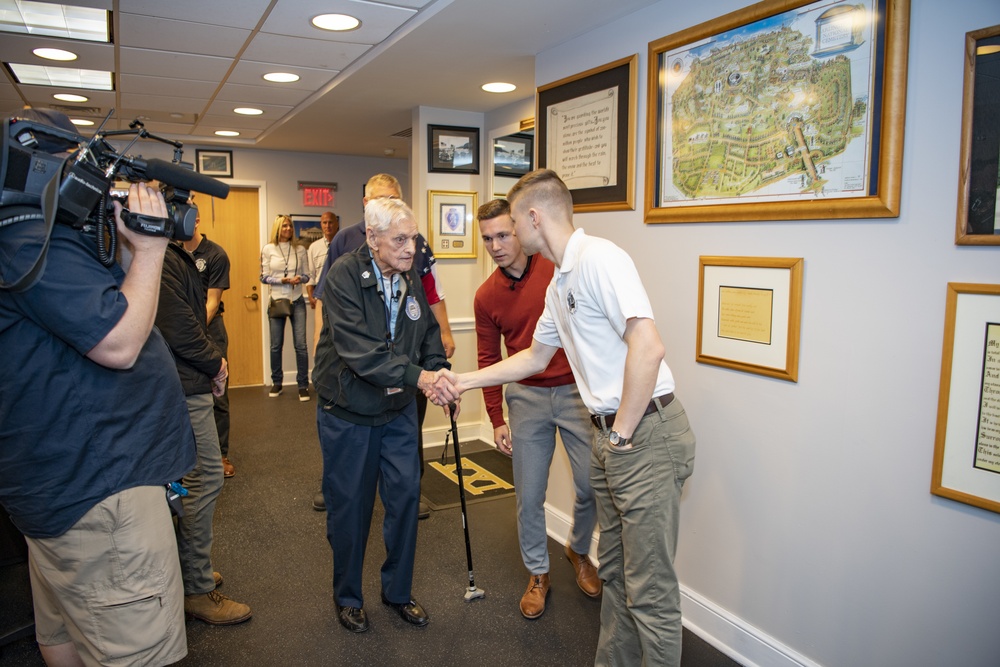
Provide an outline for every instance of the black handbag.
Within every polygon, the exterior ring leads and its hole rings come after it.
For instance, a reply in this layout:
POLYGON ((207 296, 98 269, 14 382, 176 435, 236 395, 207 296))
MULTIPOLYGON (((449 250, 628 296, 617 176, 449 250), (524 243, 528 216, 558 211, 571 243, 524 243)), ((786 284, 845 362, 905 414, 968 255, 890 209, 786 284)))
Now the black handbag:
POLYGON ((285 298, 275 299, 271 298, 268 307, 268 316, 273 319, 275 318, 282 319, 291 317, 292 313, 292 304, 291 300, 285 298))

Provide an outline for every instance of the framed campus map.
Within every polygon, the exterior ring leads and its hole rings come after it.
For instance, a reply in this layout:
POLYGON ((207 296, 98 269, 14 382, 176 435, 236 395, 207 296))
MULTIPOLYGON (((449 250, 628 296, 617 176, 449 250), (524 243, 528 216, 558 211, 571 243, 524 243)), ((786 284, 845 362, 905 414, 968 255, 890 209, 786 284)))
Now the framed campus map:
POLYGON ((650 43, 645 216, 647 222, 690 222, 880 217, 899 216, 908 37, 909 0, 767 0, 650 43))

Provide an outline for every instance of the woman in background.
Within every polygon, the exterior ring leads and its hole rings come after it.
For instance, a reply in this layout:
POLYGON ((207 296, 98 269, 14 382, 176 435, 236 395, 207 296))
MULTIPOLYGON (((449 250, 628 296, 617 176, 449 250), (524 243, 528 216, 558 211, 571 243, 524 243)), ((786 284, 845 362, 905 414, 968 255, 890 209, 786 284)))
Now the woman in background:
MULTIPOLYGON (((285 215, 277 215, 273 225, 269 242, 261 251, 261 282, 270 286, 270 300, 288 299, 291 303, 291 321, 297 370, 296 377, 300 402, 310 400, 308 388, 308 356, 306 342, 306 306, 302 287, 309 281, 307 251, 293 241, 294 228, 291 218, 285 215)), ((277 397, 282 391, 283 374, 282 359, 286 315, 273 316, 269 307, 270 337, 270 353, 272 385, 269 391, 269 397, 277 397)))

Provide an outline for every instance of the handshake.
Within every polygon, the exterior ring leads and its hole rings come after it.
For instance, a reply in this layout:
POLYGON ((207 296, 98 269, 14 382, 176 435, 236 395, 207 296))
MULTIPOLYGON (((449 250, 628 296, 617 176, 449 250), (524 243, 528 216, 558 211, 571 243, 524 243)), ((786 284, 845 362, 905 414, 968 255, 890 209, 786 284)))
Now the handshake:
POLYGON ((456 404, 453 416, 457 416, 461 394, 469 388, 462 383, 459 375, 447 369, 441 369, 437 371, 423 371, 418 381, 418 387, 430 401, 439 406, 448 407, 452 404, 456 404))

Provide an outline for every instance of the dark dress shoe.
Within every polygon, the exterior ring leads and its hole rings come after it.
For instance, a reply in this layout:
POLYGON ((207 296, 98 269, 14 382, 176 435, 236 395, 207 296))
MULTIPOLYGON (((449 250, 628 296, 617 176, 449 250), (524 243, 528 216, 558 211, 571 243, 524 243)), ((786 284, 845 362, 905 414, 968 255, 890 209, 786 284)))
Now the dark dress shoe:
POLYGON ((429 618, 419 603, 412 599, 405 603, 394 603, 389 601, 383 592, 382 597, 383 604, 395 609, 402 619, 411 624, 421 627, 427 625, 429 618))
POLYGON ((362 608, 348 607, 342 607, 338 605, 338 619, 341 625, 348 630, 355 633, 361 633, 369 630, 369 625, 366 613, 362 608))

